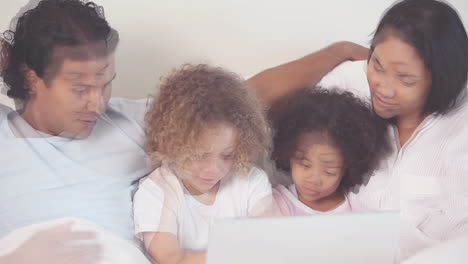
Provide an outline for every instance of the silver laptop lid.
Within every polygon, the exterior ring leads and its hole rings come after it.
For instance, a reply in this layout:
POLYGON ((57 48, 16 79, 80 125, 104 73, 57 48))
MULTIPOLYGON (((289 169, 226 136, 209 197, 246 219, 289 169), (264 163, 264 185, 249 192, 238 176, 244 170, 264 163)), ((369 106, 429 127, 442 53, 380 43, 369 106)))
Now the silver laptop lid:
POLYGON ((279 218, 236 219, 220 220, 215 223, 211 231, 208 249, 207 264, 267 263, 271 264, 340 263, 377 263, 382 264, 395 262, 399 230, 399 212, 386 212, 385 213, 343 214, 327 214, 312 216, 289 217, 279 218))

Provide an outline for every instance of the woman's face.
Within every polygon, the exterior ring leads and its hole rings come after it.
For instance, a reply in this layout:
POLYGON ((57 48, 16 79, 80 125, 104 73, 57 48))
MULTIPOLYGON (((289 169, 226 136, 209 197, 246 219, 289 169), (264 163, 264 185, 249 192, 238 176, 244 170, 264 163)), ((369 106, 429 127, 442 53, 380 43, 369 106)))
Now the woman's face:
POLYGON ((381 117, 386 119, 395 117, 399 119, 404 118, 419 118, 424 115, 423 111, 427 100, 431 85, 431 75, 420 56, 417 54, 417 50, 399 38, 390 35, 376 45, 368 63, 367 76, 371 94, 372 102, 375 112, 381 117))

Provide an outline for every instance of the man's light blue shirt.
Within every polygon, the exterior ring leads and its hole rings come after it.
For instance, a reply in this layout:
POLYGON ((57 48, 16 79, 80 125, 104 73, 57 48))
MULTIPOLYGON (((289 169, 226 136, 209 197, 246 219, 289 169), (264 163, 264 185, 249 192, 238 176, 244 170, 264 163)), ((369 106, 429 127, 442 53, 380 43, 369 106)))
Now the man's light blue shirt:
POLYGON ((54 136, 48 136, 36 131, 20 117, 18 113, 0 104, 0 237, 20 227, 61 217, 73 217, 87 219, 124 238, 133 239, 132 197, 139 179, 149 173, 143 144, 144 140, 143 119, 146 108, 146 100, 130 100, 117 98, 111 100, 105 113, 100 116, 91 134, 86 139, 72 139, 54 136))

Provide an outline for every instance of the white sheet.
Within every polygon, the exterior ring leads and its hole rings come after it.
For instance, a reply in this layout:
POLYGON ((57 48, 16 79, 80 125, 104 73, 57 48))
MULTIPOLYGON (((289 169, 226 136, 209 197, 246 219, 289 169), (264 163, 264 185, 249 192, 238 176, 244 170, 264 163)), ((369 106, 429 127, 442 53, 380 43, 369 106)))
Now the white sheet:
MULTIPOLYGON (((138 248, 137 245, 120 238, 92 223, 85 220, 70 218, 63 218, 55 220, 32 225, 15 230, 6 236, 0 239, 0 263, 4 263, 3 260, 14 251, 19 252, 23 250, 30 256, 35 255, 34 263, 42 264, 43 263, 77 263, 100 264, 125 264, 129 263, 142 264, 147 264, 151 263, 138 248), (93 237, 89 237, 90 232, 94 233, 93 237), (51 254, 46 253, 50 250, 51 254)), ((15 263, 24 263, 16 258, 12 260, 7 258, 6 264, 12 261, 15 263)))

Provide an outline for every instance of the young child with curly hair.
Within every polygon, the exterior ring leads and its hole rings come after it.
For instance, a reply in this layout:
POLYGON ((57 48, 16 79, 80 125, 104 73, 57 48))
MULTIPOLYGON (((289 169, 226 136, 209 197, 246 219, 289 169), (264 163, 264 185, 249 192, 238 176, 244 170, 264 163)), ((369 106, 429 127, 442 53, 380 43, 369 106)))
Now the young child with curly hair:
POLYGON ((378 164, 380 158, 385 154, 388 145, 387 141, 386 124, 375 115, 367 104, 347 92, 329 91, 316 89, 311 91, 301 92, 280 103, 276 108, 277 115, 273 119, 275 131, 274 142, 274 148, 272 156, 278 170, 289 176, 287 186, 279 185, 275 187, 274 196, 283 215, 310 215, 325 212, 337 213, 362 211, 366 210, 348 195, 352 187, 362 184, 378 164))
POLYGON ((185 65, 162 81, 159 93, 145 117, 146 125, 146 149, 150 160, 163 162, 161 166, 141 182, 134 199, 135 232, 143 241, 149 254, 158 263, 204 263, 206 258, 205 252, 210 228, 215 219, 244 217, 264 215, 273 203, 272 191, 268 176, 261 170, 253 166, 254 162, 269 156, 271 143, 271 133, 261 105, 239 77, 223 70, 205 65, 185 65))

